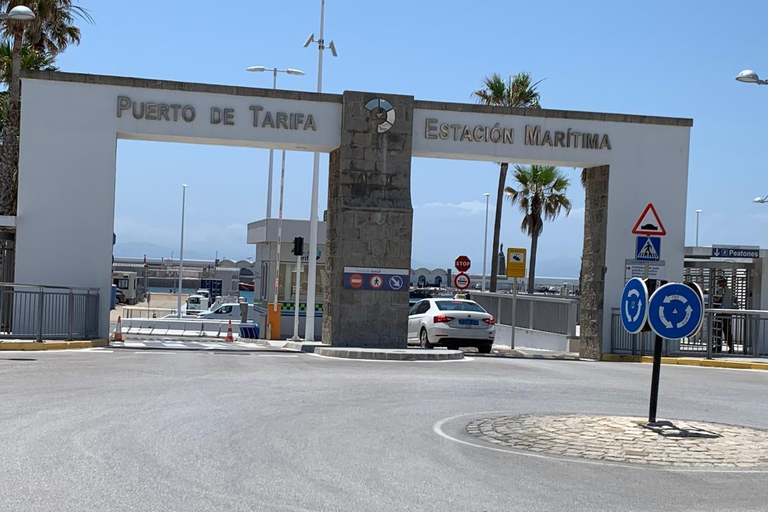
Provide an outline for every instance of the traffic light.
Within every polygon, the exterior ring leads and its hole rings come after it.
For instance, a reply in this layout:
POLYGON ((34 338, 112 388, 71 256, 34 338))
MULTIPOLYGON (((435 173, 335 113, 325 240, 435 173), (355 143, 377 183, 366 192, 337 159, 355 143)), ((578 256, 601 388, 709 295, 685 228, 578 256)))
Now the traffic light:
POLYGON ((293 255, 299 256, 303 255, 303 244, 304 240, 303 237, 296 237, 295 236, 294 241, 293 255))

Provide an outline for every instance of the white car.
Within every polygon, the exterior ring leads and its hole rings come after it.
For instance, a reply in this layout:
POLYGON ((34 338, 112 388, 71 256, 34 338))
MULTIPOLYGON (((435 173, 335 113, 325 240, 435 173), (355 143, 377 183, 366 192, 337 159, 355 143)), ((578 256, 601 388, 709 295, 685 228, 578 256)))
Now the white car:
POLYGON ((412 306, 409 312, 408 329, 408 336, 409 342, 418 342, 422 348, 431 348, 437 345, 455 349, 461 347, 476 347, 480 353, 490 353, 495 335, 495 319, 478 304, 470 300, 445 298, 431 298, 423 300, 412 306))

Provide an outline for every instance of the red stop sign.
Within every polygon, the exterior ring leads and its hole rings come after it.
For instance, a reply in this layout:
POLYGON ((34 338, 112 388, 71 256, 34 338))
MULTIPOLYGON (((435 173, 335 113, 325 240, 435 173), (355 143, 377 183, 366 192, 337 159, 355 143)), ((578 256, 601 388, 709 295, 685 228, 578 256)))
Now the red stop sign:
POLYGON ((470 259, 466 256, 461 254, 455 261, 455 268, 460 272, 465 272, 470 269, 471 264, 470 259))

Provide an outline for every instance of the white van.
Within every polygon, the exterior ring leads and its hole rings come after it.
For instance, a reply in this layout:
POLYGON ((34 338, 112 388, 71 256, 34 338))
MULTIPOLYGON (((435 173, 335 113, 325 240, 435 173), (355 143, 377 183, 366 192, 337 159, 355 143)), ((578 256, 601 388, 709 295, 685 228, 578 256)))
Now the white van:
MULTIPOLYGON (((241 312, 239 303, 227 302, 214 307, 212 310, 203 312, 197 315, 197 318, 209 320, 226 320, 241 321, 241 312)), ((255 310, 253 304, 248 304, 248 321, 253 321, 255 317, 255 310)))

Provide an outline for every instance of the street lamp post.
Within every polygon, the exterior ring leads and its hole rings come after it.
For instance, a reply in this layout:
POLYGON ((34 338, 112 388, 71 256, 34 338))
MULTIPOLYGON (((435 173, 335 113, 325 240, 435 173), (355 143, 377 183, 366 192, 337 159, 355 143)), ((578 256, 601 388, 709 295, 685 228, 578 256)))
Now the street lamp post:
POLYGON ((180 248, 179 276, 177 300, 177 318, 181 318, 182 289, 183 285, 183 260, 184 238, 185 205, 185 201, 187 184, 183 184, 182 208, 181 215, 181 225, 180 248))
MULTIPOLYGON (((308 268, 307 306, 305 328, 305 341, 314 341, 314 326, 316 291, 318 219, 317 215, 319 190, 319 166, 320 154, 316 152, 314 156, 312 190, 310 210, 310 232, 308 268)), ((322 93, 323 50, 329 49, 334 57, 338 57, 333 40, 326 48, 324 37, 324 12, 325 0, 321 0, 320 24, 319 39, 315 40, 313 32, 302 46, 307 47, 312 43, 317 43, 319 52, 318 61, 318 71, 317 92, 322 93)))
MULTIPOLYGON (((273 73, 273 85, 272 89, 275 90, 277 83, 277 74, 281 72, 288 74, 302 76, 305 74, 302 70, 287 68, 288 69, 268 68, 264 66, 252 66, 247 68, 247 71, 252 72, 264 72, 268 71, 273 73)), ((269 166, 268 185, 266 209, 266 217, 267 219, 271 218, 272 204, 273 178, 274 149, 270 148, 269 153, 269 166)))
POLYGON ((740 72, 735 78, 738 81, 745 83, 753 83, 759 85, 768 85, 768 80, 761 80, 758 75, 752 70, 747 69, 740 72))
POLYGON ((703 210, 697 208, 696 213, 696 231, 695 246, 698 247, 699 245, 699 232, 700 214, 701 214, 703 210))
POLYGON ((30 21, 35 19, 36 17, 35 13, 29 8, 25 6, 21 5, 13 8, 7 13, 0 13, 0 20, 10 19, 16 21, 30 21))
POLYGON ((482 292, 486 292, 486 276, 487 254, 488 214, 489 214, 489 199, 490 193, 484 193, 486 200, 486 207, 485 222, 484 237, 483 260, 482 292))

